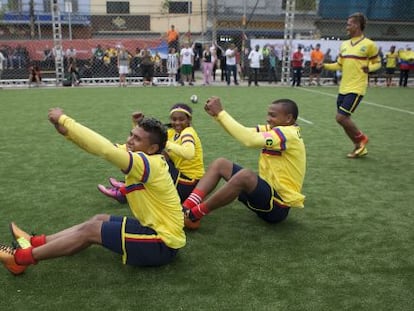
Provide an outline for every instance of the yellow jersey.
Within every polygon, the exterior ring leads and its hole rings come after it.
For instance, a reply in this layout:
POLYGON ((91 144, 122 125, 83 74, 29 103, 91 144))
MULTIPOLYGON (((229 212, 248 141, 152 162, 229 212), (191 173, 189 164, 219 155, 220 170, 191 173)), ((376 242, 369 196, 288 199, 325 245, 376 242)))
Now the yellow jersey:
POLYGON ((118 145, 114 144, 102 136, 77 122, 66 115, 62 115, 59 119, 59 123, 68 129, 67 138, 89 153, 101 157, 121 169, 125 175, 125 193, 132 213, 139 221, 143 226, 147 226, 155 230, 167 246, 176 249, 183 247, 186 243, 186 239, 183 227, 184 220, 179 196, 174 185, 168 169, 168 165, 163 156, 159 154, 149 155, 142 152, 133 152, 127 151, 125 145, 118 145))

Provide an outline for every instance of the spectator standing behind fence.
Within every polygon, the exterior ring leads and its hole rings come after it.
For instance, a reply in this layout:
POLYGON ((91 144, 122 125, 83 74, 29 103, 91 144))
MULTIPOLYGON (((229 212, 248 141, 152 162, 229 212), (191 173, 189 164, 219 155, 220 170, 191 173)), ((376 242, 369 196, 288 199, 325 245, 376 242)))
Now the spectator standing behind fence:
POLYGON ((191 87, 193 85, 192 80, 192 73, 194 61, 194 55, 193 48, 189 46, 189 42, 186 42, 181 50, 180 55, 180 60, 181 70, 180 68, 181 80, 183 86, 185 81, 187 81, 191 87))
POLYGON ((227 85, 230 85, 231 77, 232 76, 233 76, 234 82, 235 85, 239 85, 238 81, 237 80, 237 67, 236 58, 237 48, 235 44, 231 43, 225 52, 226 66, 226 73, 227 85))
POLYGON ((202 53, 203 76, 203 81, 204 85, 210 85, 211 81, 213 65, 214 57, 212 54, 210 46, 208 44, 204 44, 204 49, 202 53))
POLYGON ((175 48, 169 48, 169 52, 167 56, 167 71, 169 79, 168 80, 168 85, 176 85, 176 76, 178 71, 179 63, 178 57, 175 48))
POLYGON ((213 68, 213 81, 216 81, 216 70, 219 69, 220 69, 220 81, 227 81, 226 74, 226 61, 225 52, 219 45, 215 44, 216 50, 216 57, 217 59, 213 68))
MULTIPOLYGON (((331 54, 331 50, 329 47, 324 54, 324 58, 323 63, 332 63, 333 61, 333 59, 331 54)), ((334 72, 332 71, 322 70, 321 75, 322 77, 329 78, 333 78, 333 80, 336 80, 336 76, 334 72)))
POLYGON ((397 66, 398 58, 398 54, 395 50, 395 45, 391 46, 389 51, 385 54, 385 63, 386 83, 387 87, 390 87, 392 84, 392 79, 395 73, 395 70, 397 66))
POLYGON ((249 65, 249 69, 248 86, 250 86, 252 82, 252 78, 254 78, 255 87, 256 86, 258 86, 258 77, 260 69, 260 63, 263 59, 263 55, 260 51, 260 46, 256 45, 254 49, 250 51, 249 56, 248 54, 249 65))
POLYGON ((63 49, 61 45, 59 45, 55 46, 52 50, 52 51, 55 61, 62 61, 64 57, 64 53, 63 49))
POLYGON ((155 74, 159 73, 159 75, 162 71, 162 60, 161 56, 157 50, 154 56, 153 55, 154 70, 155 74))
POLYGON ((293 53, 292 58, 292 65, 293 73, 292 86, 296 86, 295 85, 299 87, 301 83, 302 72, 303 68, 303 64, 304 56, 302 52, 302 48, 300 45, 297 50, 293 53))
POLYGON ((309 86, 311 86, 314 78, 316 78, 316 82, 319 87, 320 85, 320 75, 322 70, 320 66, 319 67, 317 66, 322 64, 324 60, 324 55, 322 51, 320 49, 320 43, 316 44, 315 49, 312 50, 310 55, 311 59, 311 64, 309 82, 309 86))
POLYGON ((52 68, 54 64, 53 53, 52 49, 47 45, 46 46, 43 52, 44 55, 43 60, 45 68, 49 68, 48 69, 52 68))
POLYGON ((212 62, 211 79, 213 75, 213 70, 217 61, 217 50, 216 45, 217 44, 213 43, 212 44, 209 48, 210 51, 212 56, 212 62))
POLYGON ((29 87, 31 87, 32 83, 36 83, 35 87, 39 87, 42 79, 41 77, 41 73, 40 69, 38 65, 32 64, 29 68, 29 87))
POLYGON ((29 58, 28 52, 25 47, 20 46, 22 45, 17 45, 15 49, 13 50, 12 57, 13 68, 25 68, 26 65, 29 58))
POLYGON ((174 25, 171 25, 170 29, 167 32, 167 38, 168 48, 175 48, 176 51, 178 51, 179 47, 178 42, 179 44, 179 34, 174 25))
POLYGON ((411 49, 411 46, 407 45, 405 50, 400 50, 398 51, 399 63, 400 73, 399 86, 402 87, 407 87, 408 79, 410 68, 414 70, 414 53, 411 49))
POLYGON ((153 82, 153 64, 151 52, 148 48, 144 48, 142 51, 141 66, 143 78, 143 86, 151 85, 155 85, 153 82))
POLYGON ((278 57, 277 53, 274 47, 275 46, 269 46, 267 47, 268 67, 268 83, 270 84, 273 82, 277 83, 277 76, 276 71, 277 67, 278 57))
POLYGON ((129 54, 126 50, 125 47, 121 46, 118 52, 117 59, 117 63, 119 75, 119 86, 121 87, 125 87, 127 86, 126 81, 126 75, 128 74, 129 68, 129 54))

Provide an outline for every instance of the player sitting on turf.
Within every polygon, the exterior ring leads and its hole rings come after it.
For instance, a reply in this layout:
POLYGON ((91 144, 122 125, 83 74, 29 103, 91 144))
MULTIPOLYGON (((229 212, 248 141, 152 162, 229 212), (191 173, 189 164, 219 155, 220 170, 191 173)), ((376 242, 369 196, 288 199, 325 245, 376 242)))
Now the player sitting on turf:
POLYGON ((94 155, 100 156, 123 171, 125 175, 125 193, 133 216, 127 217, 114 216, 102 214, 93 217, 85 222, 51 235, 41 235, 31 236, 21 230, 13 223, 10 226, 13 236, 21 247, 16 249, 0 244, 0 260, 10 272, 17 275, 23 273, 27 266, 43 260, 72 255, 81 251, 94 244, 100 245, 116 253, 122 255, 123 263, 138 266, 157 266, 170 263, 176 256, 179 249, 185 246, 186 238, 183 229, 183 215, 179 197, 176 191, 169 173, 167 164, 161 153, 167 140, 167 130, 159 121, 151 118, 143 118, 136 127, 132 129, 125 145, 121 146, 115 145, 105 138, 65 115, 61 109, 57 108, 49 110, 49 121, 56 126, 57 131, 86 151, 94 155))
MULTIPOLYGON (((170 122, 168 132, 168 139, 165 149, 163 153, 167 160, 169 166, 169 170, 179 195, 182 202, 188 197, 197 184, 199 180, 204 174, 204 168, 202 144, 195 130, 191 125, 192 117, 192 109, 187 104, 179 103, 172 106, 170 110, 170 122)), ((124 183, 117 180, 111 177, 109 181, 112 186, 108 188, 102 185, 98 185, 98 190, 107 196, 112 198, 121 203, 126 203, 125 197, 123 193, 124 183)), ((133 124, 137 124, 144 116, 141 112, 132 113, 132 118, 133 124)))
POLYGON ((225 130, 236 139, 248 147, 260 149, 258 175, 250 169, 246 169, 224 158, 217 159, 211 164, 203 177, 183 205, 185 216, 185 227, 196 230, 199 226, 201 218, 217 208, 227 205, 237 198, 262 219, 271 223, 277 223, 284 220, 287 216, 291 207, 304 208, 304 197, 301 193, 302 186, 305 174, 306 162, 305 146, 300 134, 300 129, 296 122, 298 115, 298 109, 296 103, 288 99, 282 99, 274 101, 269 106, 267 116, 267 125, 259 126, 255 128, 246 128, 233 119, 223 108, 220 99, 212 96, 205 105, 205 109, 208 114, 214 117, 225 130), (223 186, 205 200, 206 196, 212 192, 222 178, 227 182, 223 186))

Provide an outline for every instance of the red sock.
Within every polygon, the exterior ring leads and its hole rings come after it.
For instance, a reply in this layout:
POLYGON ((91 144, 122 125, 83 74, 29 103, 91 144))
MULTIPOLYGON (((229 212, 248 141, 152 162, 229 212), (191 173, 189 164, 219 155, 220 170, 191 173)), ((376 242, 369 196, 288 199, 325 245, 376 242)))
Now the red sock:
POLYGON ((202 202, 203 198, 205 197, 205 193, 202 190, 195 188, 189 196, 183 203, 183 207, 187 209, 191 209, 202 202))
POLYGON ((192 214, 197 218, 200 219, 204 216, 208 214, 210 212, 205 203, 204 202, 195 206, 191 209, 192 214))
POLYGON ((360 131, 355 135, 354 140, 355 143, 359 143, 362 139, 364 136, 364 134, 360 131))
POLYGON ((18 265, 25 265, 25 266, 33 264, 37 264, 37 262, 33 257, 32 253, 33 247, 28 248, 24 249, 20 248, 16 249, 16 251, 14 255, 15 261, 18 265))
POLYGON ((31 237, 30 242, 33 247, 37 247, 46 244, 46 235, 42 234, 44 235, 39 235, 33 236, 31 237))

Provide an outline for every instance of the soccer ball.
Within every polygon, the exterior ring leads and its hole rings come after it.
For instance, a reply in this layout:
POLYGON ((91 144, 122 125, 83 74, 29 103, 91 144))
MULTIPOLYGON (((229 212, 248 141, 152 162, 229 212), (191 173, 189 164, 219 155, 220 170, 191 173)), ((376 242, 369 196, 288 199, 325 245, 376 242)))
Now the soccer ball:
POLYGON ((195 104, 196 103, 198 102, 198 96, 197 95, 193 95, 190 97, 190 101, 195 104))

